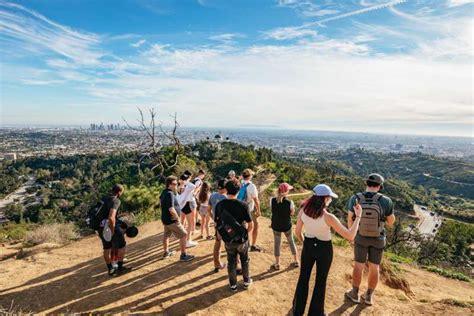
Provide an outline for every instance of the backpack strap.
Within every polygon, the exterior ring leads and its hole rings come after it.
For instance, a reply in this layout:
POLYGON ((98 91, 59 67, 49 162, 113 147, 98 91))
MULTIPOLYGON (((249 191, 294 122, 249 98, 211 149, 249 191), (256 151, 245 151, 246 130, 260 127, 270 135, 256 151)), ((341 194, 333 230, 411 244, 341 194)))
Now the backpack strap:
POLYGON ((362 193, 358 193, 357 192, 356 197, 360 204, 362 203, 360 202, 365 202, 366 198, 364 194, 362 193))

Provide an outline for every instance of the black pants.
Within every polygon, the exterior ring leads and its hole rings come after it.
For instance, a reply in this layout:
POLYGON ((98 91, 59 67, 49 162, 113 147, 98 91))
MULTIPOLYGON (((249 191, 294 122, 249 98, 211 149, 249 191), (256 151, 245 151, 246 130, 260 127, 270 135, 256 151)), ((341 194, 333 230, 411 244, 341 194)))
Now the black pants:
POLYGON ((237 285, 237 256, 239 256, 241 262, 244 281, 248 281, 250 279, 249 264, 248 249, 249 251, 249 242, 247 241, 244 243, 225 243, 225 248, 227 253, 229 281, 230 285, 237 285))
POLYGON ((326 283, 333 257, 333 249, 331 241, 322 241, 315 238, 305 238, 301 258, 301 268, 293 303, 293 311, 294 315, 303 315, 305 310, 306 303, 308 295, 310 278, 314 264, 316 263, 316 280, 311 301, 308 315, 315 316, 324 315, 324 303, 325 299, 326 283))

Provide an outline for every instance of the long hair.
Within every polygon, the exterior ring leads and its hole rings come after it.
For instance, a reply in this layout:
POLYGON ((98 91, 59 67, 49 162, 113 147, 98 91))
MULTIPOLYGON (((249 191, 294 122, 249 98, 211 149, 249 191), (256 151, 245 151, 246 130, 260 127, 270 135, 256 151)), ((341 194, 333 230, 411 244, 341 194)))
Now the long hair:
POLYGON ((282 203, 284 198, 286 197, 286 193, 288 192, 284 193, 280 192, 280 190, 277 190, 277 194, 276 199, 277 203, 282 203))
POLYGON ((208 199, 210 190, 210 186, 208 182, 203 182, 202 187, 201 185, 200 191, 198 197, 199 202, 201 203, 205 203, 208 199))
POLYGON ((312 196, 303 201, 302 206, 303 211, 307 216, 312 218, 315 219, 321 216, 326 206, 325 201, 325 196, 320 196, 312 195, 312 196))

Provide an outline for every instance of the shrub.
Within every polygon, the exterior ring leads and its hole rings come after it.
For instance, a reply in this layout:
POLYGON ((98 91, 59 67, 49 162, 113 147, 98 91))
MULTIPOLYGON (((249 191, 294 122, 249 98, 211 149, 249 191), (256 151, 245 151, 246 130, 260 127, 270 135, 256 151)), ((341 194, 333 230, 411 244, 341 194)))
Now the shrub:
POLYGON ((338 237, 334 237, 332 241, 334 245, 345 248, 348 248, 350 246, 350 242, 343 238, 338 237))
POLYGON ((449 270, 433 266, 425 266, 427 267, 423 267, 428 271, 436 273, 440 275, 448 278, 455 279, 467 282, 471 282, 471 279, 467 276, 462 273, 449 270))
POLYGON ((56 223, 57 224, 41 225, 36 229, 32 231, 28 232, 25 238, 25 242, 30 245, 36 245, 44 243, 66 244, 71 241, 80 238, 75 225, 71 223, 66 223, 62 224, 56 223))
POLYGON ((26 223, 25 222, 17 223, 9 222, 11 223, 3 224, 5 225, 0 225, 0 242, 11 241, 16 241, 24 239, 28 232, 33 226, 32 224, 26 223))

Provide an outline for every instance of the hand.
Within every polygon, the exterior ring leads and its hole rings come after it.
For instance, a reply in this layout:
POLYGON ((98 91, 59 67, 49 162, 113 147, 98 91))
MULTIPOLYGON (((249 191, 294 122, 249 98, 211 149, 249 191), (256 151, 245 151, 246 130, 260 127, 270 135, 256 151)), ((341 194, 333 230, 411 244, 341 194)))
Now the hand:
POLYGON ((353 209, 356 216, 357 217, 361 217, 362 213, 362 208, 360 204, 355 204, 357 205, 354 205, 353 209))

